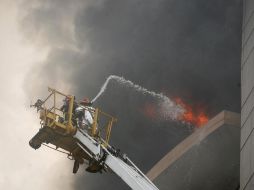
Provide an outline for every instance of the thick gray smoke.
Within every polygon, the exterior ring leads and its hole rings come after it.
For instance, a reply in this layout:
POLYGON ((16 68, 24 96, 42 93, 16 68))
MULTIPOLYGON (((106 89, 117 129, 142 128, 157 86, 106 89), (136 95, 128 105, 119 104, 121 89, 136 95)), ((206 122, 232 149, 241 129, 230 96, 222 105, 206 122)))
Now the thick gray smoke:
MULTIPOLYGON (((47 48, 49 52, 46 60, 42 63, 38 63, 32 68, 25 87, 29 97, 42 92, 34 92, 35 87, 43 91, 47 85, 66 90, 63 84, 68 85, 69 92, 74 92, 79 100, 84 96, 95 97, 106 78, 110 75, 122 76, 136 84, 156 92, 161 92, 168 97, 181 97, 194 107, 202 107, 212 117, 223 109, 240 112, 240 65, 242 2, 241 0, 147 0, 90 0, 86 1, 76 0, 72 1, 54 0, 36 1, 24 0, 20 8, 23 18, 20 23, 21 27, 27 40, 38 44, 38 46, 47 48)), ((105 92, 94 104, 118 117, 118 124, 113 128, 111 144, 115 145, 128 154, 143 171, 147 171, 167 152, 191 132, 188 128, 178 123, 170 121, 157 121, 146 117, 143 113, 144 106, 148 103, 155 103, 153 98, 139 93, 134 89, 109 83, 105 92)), ((74 186, 76 190, 87 189, 129 189, 118 178, 109 174, 97 175, 87 174, 81 169, 74 186)))

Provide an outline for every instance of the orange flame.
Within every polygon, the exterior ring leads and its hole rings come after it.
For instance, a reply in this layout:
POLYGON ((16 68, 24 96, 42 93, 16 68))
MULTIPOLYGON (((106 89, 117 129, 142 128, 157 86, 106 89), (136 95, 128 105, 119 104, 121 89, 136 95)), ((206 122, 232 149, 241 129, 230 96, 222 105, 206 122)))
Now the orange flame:
POLYGON ((180 120, 184 122, 189 123, 198 127, 201 127, 208 122, 208 116, 205 114, 203 109, 202 108, 194 111, 193 107, 192 107, 186 103, 180 98, 178 97, 179 98, 175 98, 175 102, 184 108, 185 112, 179 117, 179 121, 180 120))
MULTIPOLYGON (((177 98, 173 98, 174 102, 183 108, 184 109, 184 113, 178 117, 178 120, 183 122, 184 123, 190 124, 195 126, 199 128, 200 127, 201 127, 208 122, 208 117, 206 113, 205 115, 205 109, 206 108, 195 105, 193 106, 188 104, 180 98, 178 96, 177 98)), ((160 108, 157 104, 149 102, 146 102, 141 110, 142 113, 147 117, 153 120, 161 119, 164 118, 160 116, 160 108)))

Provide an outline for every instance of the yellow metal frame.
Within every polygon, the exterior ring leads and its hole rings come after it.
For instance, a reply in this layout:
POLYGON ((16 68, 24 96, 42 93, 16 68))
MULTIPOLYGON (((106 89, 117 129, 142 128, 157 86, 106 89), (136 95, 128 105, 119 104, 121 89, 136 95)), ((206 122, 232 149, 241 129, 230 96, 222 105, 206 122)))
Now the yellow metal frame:
POLYGON ((73 128, 72 121, 72 113, 74 101, 74 96, 66 95, 52 88, 48 87, 48 90, 50 93, 47 98, 43 101, 42 108, 43 108, 40 112, 40 119, 43 121, 44 125, 45 125, 54 129, 62 129, 60 133, 67 134, 71 134, 75 133, 76 130, 74 126, 73 128), (57 121, 57 118, 62 116, 56 113, 57 110, 61 112, 63 112, 58 108, 56 107, 57 97, 57 95, 60 95, 66 98, 68 98, 70 99, 69 104, 68 115, 67 117, 68 119, 64 124, 57 121), (53 105, 50 109, 46 107, 46 103, 52 96, 53 98, 53 105))
MULTIPOLYGON (((42 108, 40 112, 40 118, 46 126, 50 127, 54 129, 62 129, 57 131, 66 135, 75 133, 77 129, 73 126, 72 121, 73 114, 72 112, 74 105, 74 96, 70 95, 67 95, 52 88, 48 87, 48 90, 50 93, 47 98, 43 101, 42 108), (57 119, 58 117, 62 117, 55 111, 59 110, 57 111, 63 112, 58 108, 56 107, 57 97, 57 95, 60 95, 66 98, 69 98, 69 106, 67 118, 69 119, 63 123, 58 122, 57 119), (53 105, 50 109, 46 107, 46 103, 52 96, 53 98, 53 105)), ((96 108, 93 115, 93 119, 94 121, 90 132, 93 137, 98 137, 102 139, 103 139, 104 145, 108 146, 109 141, 113 124, 113 123, 117 121, 117 119, 112 116, 111 115, 104 112, 97 108, 96 108), (107 125, 105 129, 106 131, 106 135, 104 139, 100 137, 98 125, 98 120, 101 115, 108 117, 108 121, 107 125)))
POLYGON ((97 108, 95 110, 94 118, 94 122, 92 126, 92 136, 95 137, 97 135, 98 123, 99 116, 102 115, 106 116, 109 120, 107 125, 106 128, 106 134, 104 142, 105 142, 105 146, 108 146, 109 145, 109 141, 110 137, 113 124, 113 123, 117 121, 117 119, 112 116, 111 115, 104 112, 97 108))

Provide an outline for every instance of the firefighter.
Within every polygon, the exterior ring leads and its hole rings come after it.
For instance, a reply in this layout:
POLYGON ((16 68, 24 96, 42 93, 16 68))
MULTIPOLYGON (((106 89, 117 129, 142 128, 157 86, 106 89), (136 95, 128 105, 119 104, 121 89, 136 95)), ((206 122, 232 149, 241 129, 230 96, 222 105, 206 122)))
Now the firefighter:
POLYGON ((86 128, 90 129, 93 123, 93 117, 91 111, 93 108, 91 107, 92 103, 90 102, 88 98, 84 98, 83 100, 79 102, 80 104, 75 110, 75 114, 77 119, 78 127, 82 128, 80 129, 84 129, 86 128))
MULTIPOLYGON (((61 108, 59 109, 63 112, 64 116, 64 121, 67 122, 68 120, 68 114, 70 99, 71 96, 69 94, 68 97, 67 95, 63 101, 64 102, 61 108)), ((73 109, 72 111, 72 115, 73 113, 77 107, 77 102, 74 100, 76 99, 74 95, 73 109)), ((75 115, 73 115, 74 118, 72 119, 75 119, 75 115)))

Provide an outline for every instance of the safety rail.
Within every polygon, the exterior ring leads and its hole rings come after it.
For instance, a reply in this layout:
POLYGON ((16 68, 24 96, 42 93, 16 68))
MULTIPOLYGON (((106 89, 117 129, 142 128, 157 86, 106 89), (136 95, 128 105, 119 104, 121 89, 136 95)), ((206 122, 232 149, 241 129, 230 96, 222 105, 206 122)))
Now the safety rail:
POLYGON ((59 127, 63 129, 62 132, 65 134, 71 134, 75 132, 75 128, 72 123, 72 119, 73 113, 72 114, 74 100, 74 96, 70 95, 67 95, 54 89, 49 87, 48 90, 50 93, 46 98, 46 99, 42 101, 41 106, 41 111, 40 109, 42 123, 47 126, 55 129, 55 128, 59 127), (57 106, 57 96, 59 95, 63 97, 61 98, 68 98, 69 100, 68 111, 69 112, 65 113, 58 107, 57 106), (45 105, 50 101, 53 96, 53 99, 50 106, 45 105), (64 121, 64 123, 59 121, 61 117, 64 121))
MULTIPOLYGON (((52 88, 48 87, 48 91, 51 93, 46 97, 46 99, 41 102, 40 116, 43 125, 50 127, 54 129, 61 128, 60 133, 69 134, 74 134, 78 126, 74 120, 73 124, 74 112, 73 114, 74 102, 76 106, 82 106, 74 101, 74 96, 65 94, 52 88), (59 94, 63 98, 68 99, 68 108, 67 112, 63 112, 59 106, 56 105, 59 103, 58 98, 59 94), (65 121, 59 122, 60 118, 65 121)), ((113 124, 118 120, 109 114, 104 112, 98 108, 93 108, 85 105, 85 109, 89 111, 93 118, 93 122, 90 128, 87 129, 90 135, 95 138, 100 138, 102 143, 107 147, 108 146, 112 128, 113 124), (107 118, 105 121, 106 123, 98 125, 98 121, 103 117, 107 118)))
POLYGON ((118 120, 109 114, 104 112, 97 108, 96 107, 94 114, 94 121, 92 125, 91 135, 94 137, 98 135, 99 132, 100 134, 100 129, 98 127, 98 120, 100 119, 99 116, 102 115, 107 117, 108 119, 108 120, 107 124, 105 128, 106 132, 105 137, 103 138, 99 135, 103 140, 104 145, 107 147, 109 145, 109 141, 110 137, 113 124, 113 123, 117 121, 118 120), (98 132, 96 131, 99 130, 98 132))

